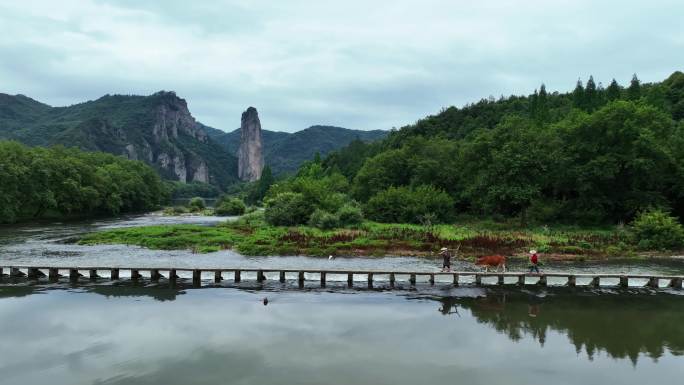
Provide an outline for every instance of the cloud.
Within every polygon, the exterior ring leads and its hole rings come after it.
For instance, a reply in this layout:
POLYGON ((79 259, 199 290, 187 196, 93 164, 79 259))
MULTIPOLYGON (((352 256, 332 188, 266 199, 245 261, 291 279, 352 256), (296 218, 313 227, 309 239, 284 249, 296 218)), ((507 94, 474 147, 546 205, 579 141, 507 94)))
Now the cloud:
POLYGON ((216 1, 189 4, 181 1, 141 2, 130 0, 0 1, 0 92, 22 93, 53 105, 67 105, 98 97, 107 93, 150 94, 160 90, 174 90, 188 101, 192 113, 203 123, 229 131, 239 126, 240 113, 250 104, 258 107, 265 129, 294 131, 319 123, 363 129, 385 129, 402 126, 450 105, 462 105, 490 95, 527 94, 544 81, 550 90, 571 90, 577 77, 587 78, 591 74, 606 84, 614 77, 625 84, 635 71, 645 81, 660 81, 684 62, 684 34, 677 16, 684 12, 684 3, 672 0, 655 1, 633 5, 616 1, 458 1, 290 1, 286 2, 216 1))

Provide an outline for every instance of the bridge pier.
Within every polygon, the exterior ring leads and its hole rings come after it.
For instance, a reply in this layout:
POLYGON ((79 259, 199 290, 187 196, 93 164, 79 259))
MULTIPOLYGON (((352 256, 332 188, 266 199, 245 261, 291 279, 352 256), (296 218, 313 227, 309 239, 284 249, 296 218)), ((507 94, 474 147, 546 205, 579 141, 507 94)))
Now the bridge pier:
POLYGON ((255 273, 257 273, 257 282, 261 283, 265 281, 265 276, 263 271, 261 270, 259 270, 255 273))
POLYGON ((10 277, 14 278, 18 278, 26 276, 26 274, 22 272, 19 268, 11 267, 10 270, 10 277))
POLYGON ((480 274, 476 274, 475 277, 475 284, 478 286, 482 285, 482 276, 480 274))
POLYGON ((588 285, 590 287, 595 288, 599 288, 600 286, 600 277, 596 276, 597 277, 593 277, 588 285))
POLYGON ((138 281, 141 277, 141 275, 138 269, 131 269, 131 279, 134 281, 138 281))
POLYGON ((415 285, 416 283, 416 274, 412 273, 409 277, 409 281, 411 285, 415 285))
POLYGON ((178 277, 175 269, 170 269, 168 272, 168 280, 173 284, 175 284, 177 280, 178 277))
POLYGON ((504 276, 505 275, 501 274, 499 276, 498 274, 497 283, 499 285, 504 285, 504 276))
POLYGON ((118 268, 114 268, 110 270, 110 279, 113 280, 119 280, 119 270, 118 268))
POLYGON ((372 287, 373 283, 373 273, 368 273, 367 280, 368 278, 368 283, 369 287, 372 287))
POLYGON ((517 277, 517 285, 519 286, 523 286, 525 285, 525 281, 526 277, 524 274, 522 274, 517 277))
POLYGON ((390 273, 389 276, 390 287, 394 287, 396 278, 395 275, 395 273, 390 273))
POLYGON ((90 280, 95 280, 99 278, 102 278, 97 274, 97 270, 95 269, 89 269, 89 276, 90 280))
POLYGON ((150 278, 152 282, 158 282, 162 276, 159 272, 159 270, 157 269, 153 269, 151 270, 150 271, 150 278))
POLYGON ((567 286, 570 287, 576 287, 576 276, 572 275, 571 275, 567 277, 567 286))
POLYGON ((325 287, 326 285, 326 272, 322 271, 320 274, 320 283, 321 287, 325 287))
POLYGON ((192 282, 193 286, 201 286, 201 270, 195 269, 192 273, 192 282))
POLYGON ((303 286, 305 278, 305 275, 303 271, 299 271, 301 272, 298 272, 298 281, 301 286, 303 286))
POLYGON ((678 289, 682 289, 683 283, 683 279, 681 278, 672 278, 669 285, 671 288, 678 289))
POLYGON ((286 273, 284 271, 280 271, 279 276, 279 281, 282 283, 286 282, 286 273))
POLYGON ((435 276, 434 274, 430 274, 429 277, 429 281, 430 285, 434 285, 435 283, 435 276))
POLYGON ((459 284, 459 275, 457 274, 453 274, 453 284, 454 286, 458 286, 459 284))
POLYGON ((347 276, 347 283, 348 287, 353 287, 354 276, 353 273, 348 273, 347 276))
POLYGON ((48 279, 53 282, 58 280, 60 276, 59 271, 59 269, 55 268, 50 268, 48 271, 48 279))
POLYGON ((624 288, 628 288, 629 284, 629 280, 627 276, 620 276, 619 279, 619 287, 624 288))
POLYGON ((241 282, 241 271, 239 270, 235 270, 234 273, 234 282, 238 283, 241 282))
POLYGON ((646 285, 647 287, 652 288, 658 288, 659 286, 659 281, 657 277, 650 277, 646 285))
POLYGON ((69 272, 69 278, 71 282, 77 282, 80 276, 81 278, 82 274, 79 273, 78 269, 70 269, 69 272))
POLYGON ((38 280, 36 279, 38 279, 45 276, 45 274, 37 268, 29 268, 28 271, 28 275, 27 273, 28 279, 38 280))
POLYGON ((222 273, 220 270, 216 270, 215 272, 214 270, 214 283, 219 283, 223 280, 222 273))
POLYGON ((548 285, 547 279, 546 275, 541 275, 538 280, 537 284, 544 287, 548 285))

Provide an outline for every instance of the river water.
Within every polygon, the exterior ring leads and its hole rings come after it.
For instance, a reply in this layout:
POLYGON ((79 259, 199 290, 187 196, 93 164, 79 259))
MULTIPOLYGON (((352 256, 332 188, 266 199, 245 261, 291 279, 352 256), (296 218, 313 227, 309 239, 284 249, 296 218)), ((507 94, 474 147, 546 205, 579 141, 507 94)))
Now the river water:
MULTIPOLYGON (((394 290, 345 287, 344 283, 321 288, 311 282, 303 289, 273 281, 260 284, 247 279, 237 286, 228 281, 217 286, 207 282, 199 289, 182 280, 174 288, 165 283, 86 281, 74 287, 67 282, 32 282, 4 277, 0 283, 0 384, 313 384, 423 384, 446 383, 481 384, 624 384, 679 383, 684 377, 684 295, 677 290, 550 288, 454 287, 446 283, 394 290)), ((235 266, 436 269, 436 260, 421 258, 358 258, 246 257, 230 251, 201 255, 183 251, 163 252, 125 246, 79 246, 61 241, 98 228, 165 223, 195 223, 208 225, 221 219, 206 217, 166 217, 146 215, 99 221, 18 226, 0 228, 0 264, 159 266, 194 267, 231 267, 235 266)), ((673 274, 684 272, 681 260, 656 260, 637 264, 626 261, 604 264, 547 264, 547 270, 604 271, 673 274)), ((458 269, 474 269, 469 262, 459 262, 458 269)))

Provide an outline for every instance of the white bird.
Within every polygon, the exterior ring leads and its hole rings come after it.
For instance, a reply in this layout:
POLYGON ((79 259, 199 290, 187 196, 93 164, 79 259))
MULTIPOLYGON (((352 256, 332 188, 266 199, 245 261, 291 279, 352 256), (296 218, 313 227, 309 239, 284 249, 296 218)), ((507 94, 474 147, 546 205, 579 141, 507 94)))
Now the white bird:
POLYGON ((329 255, 329 258, 327 259, 332 260, 334 259, 333 255, 329 255))

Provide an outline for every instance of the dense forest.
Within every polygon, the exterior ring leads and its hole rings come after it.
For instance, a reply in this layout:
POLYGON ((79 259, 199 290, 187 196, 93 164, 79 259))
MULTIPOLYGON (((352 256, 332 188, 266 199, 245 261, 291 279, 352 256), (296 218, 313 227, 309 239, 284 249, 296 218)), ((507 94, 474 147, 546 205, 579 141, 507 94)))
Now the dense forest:
POLYGON ((139 161, 133 161, 109 154, 97 152, 85 152, 72 148, 66 148, 59 146, 48 148, 35 147, 31 148, 13 141, 0 141, 0 223, 12 223, 22 219, 95 215, 112 215, 127 212, 148 210, 159 207, 168 197, 168 189, 153 168, 139 161))
POLYGON ((532 95, 489 98, 461 108, 452 107, 391 133, 383 140, 372 143, 357 141, 323 159, 305 163, 296 176, 273 185, 266 196, 268 220, 270 210, 272 223, 287 224, 303 223, 327 215, 336 216, 342 208, 358 207, 368 219, 384 222, 448 222, 461 215, 494 218, 517 218, 523 223, 613 224, 629 222, 641 211, 657 208, 684 217, 684 73, 675 72, 663 82, 642 84, 635 74, 626 87, 613 80, 606 88, 591 77, 584 83, 578 79, 575 89, 568 93, 548 92, 543 84, 532 95), (279 218, 277 213, 290 213, 290 218, 279 218))

